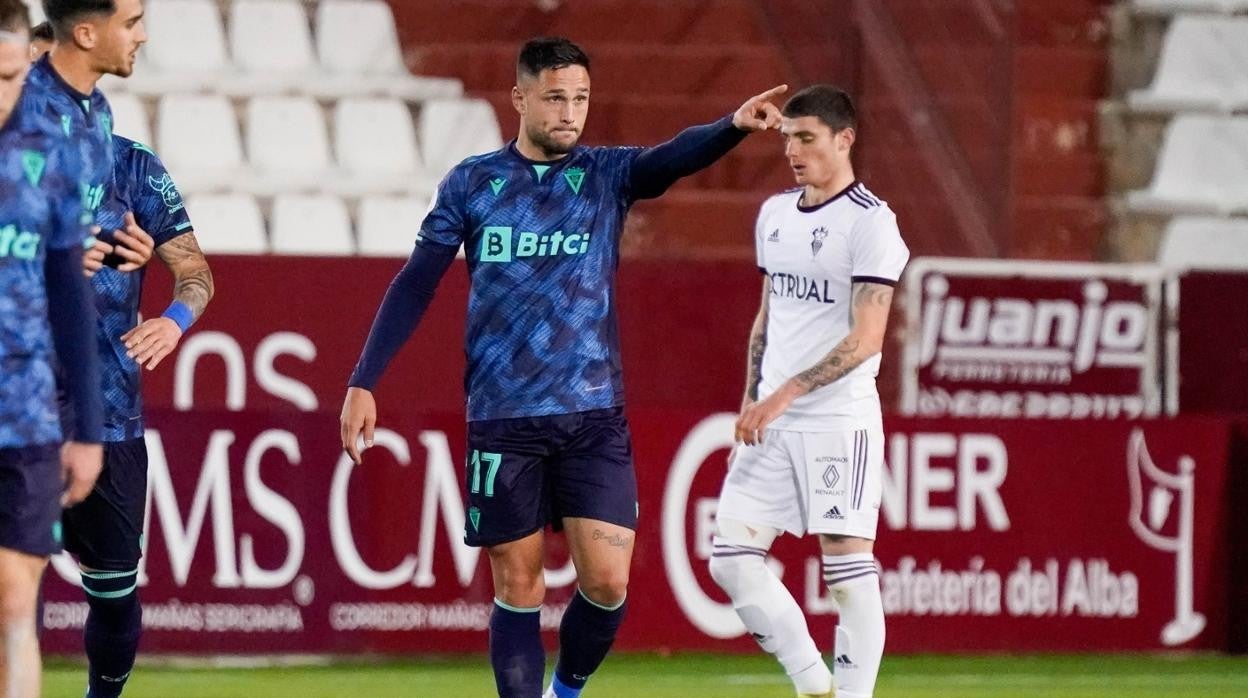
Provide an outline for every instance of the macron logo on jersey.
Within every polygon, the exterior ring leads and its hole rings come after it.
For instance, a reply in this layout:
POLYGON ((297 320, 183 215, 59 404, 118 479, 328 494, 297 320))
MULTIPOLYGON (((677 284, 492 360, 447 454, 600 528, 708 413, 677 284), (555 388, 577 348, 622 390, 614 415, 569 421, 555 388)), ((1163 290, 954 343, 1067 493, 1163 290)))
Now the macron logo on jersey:
POLYGON ((584 255, 588 250, 590 235, 577 233, 567 235, 562 231, 546 234, 527 232, 515 233, 512 227, 502 226, 488 226, 484 228, 479 257, 479 262, 496 263, 510 262, 516 259, 534 257, 543 257, 563 255, 584 255))

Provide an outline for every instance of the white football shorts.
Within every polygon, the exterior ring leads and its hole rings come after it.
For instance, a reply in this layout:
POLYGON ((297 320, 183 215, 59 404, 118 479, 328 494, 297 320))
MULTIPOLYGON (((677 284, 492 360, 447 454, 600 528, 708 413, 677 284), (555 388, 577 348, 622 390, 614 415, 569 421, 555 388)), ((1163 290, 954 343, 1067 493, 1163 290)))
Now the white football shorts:
POLYGON ((849 431, 819 433, 766 430, 762 444, 754 446, 738 445, 734 450, 718 504, 717 517, 773 527, 795 535, 826 534, 875 539, 881 501, 884 454, 884 438, 882 425, 849 431))

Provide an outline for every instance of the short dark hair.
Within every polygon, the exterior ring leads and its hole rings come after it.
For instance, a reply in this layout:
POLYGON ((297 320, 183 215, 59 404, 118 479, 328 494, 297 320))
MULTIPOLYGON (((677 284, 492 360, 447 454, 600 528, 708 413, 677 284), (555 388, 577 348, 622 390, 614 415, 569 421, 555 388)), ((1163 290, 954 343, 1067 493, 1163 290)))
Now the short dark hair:
POLYGON ((857 124, 856 110, 851 99, 847 93, 837 87, 826 84, 817 84, 805 88, 796 93, 787 101, 782 110, 782 115, 789 118, 796 118, 806 116, 814 116, 831 128, 834 133, 847 128, 856 128, 857 124))
POLYGON ((24 34, 30 26, 29 11, 23 0, 0 0, 0 29, 14 34, 24 34))
POLYGON ((54 31, 50 23, 46 21, 35 26, 30 29, 30 39, 33 41, 38 41, 51 42, 55 41, 54 31))
POLYGON ((528 40, 521 49, 517 63, 517 80, 523 77, 536 78, 543 70, 550 69, 555 70, 574 65, 582 66, 588 71, 590 67, 590 59, 582 49, 570 40, 560 37, 541 37, 528 40))
POLYGON ((117 11, 117 6, 115 0, 42 0, 44 10, 49 22, 53 28, 56 38, 63 40, 68 38, 72 31, 73 25, 86 16, 96 14, 111 15, 117 11))

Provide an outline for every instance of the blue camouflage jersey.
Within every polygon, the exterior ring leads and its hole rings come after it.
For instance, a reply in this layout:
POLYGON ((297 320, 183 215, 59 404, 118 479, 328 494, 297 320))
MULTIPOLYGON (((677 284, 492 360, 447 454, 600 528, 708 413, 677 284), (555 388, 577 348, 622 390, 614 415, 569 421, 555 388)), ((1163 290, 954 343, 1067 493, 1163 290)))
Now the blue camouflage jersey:
POLYGON ((113 120, 111 109, 106 98, 98 88, 88 95, 84 95, 64 81, 51 65, 47 54, 31 65, 19 107, 24 117, 50 131, 57 131, 74 144, 82 169, 80 190, 85 205, 92 212, 97 211, 107 195, 107 190, 112 181, 114 149, 112 136, 113 120))
POLYGON ((84 244, 92 220, 83 207, 77 153, 60 131, 30 118, 25 94, 0 132, 0 365, 4 376, 0 383, 0 448, 21 447, 59 442, 62 437, 56 401, 56 381, 53 368, 54 351, 49 320, 44 268, 47 249, 63 250, 84 244))
POLYGON ((631 169, 642 148, 578 146, 564 158, 553 162, 534 162, 523 157, 511 143, 502 150, 466 160, 450 172, 440 186, 435 205, 425 219, 420 234, 421 240, 448 246, 464 244, 471 283, 466 338, 468 367, 465 383, 469 421, 571 413, 623 405, 623 385, 616 312, 615 283, 621 233, 634 196, 630 189, 631 169))
MULTIPOLYGON (((145 268, 131 272, 121 272, 114 268, 104 267, 91 279, 99 316, 97 328, 104 413, 103 439, 110 442, 129 440, 143 436, 142 405, 140 383, 141 367, 127 355, 121 336, 137 325, 145 268)), ((123 228, 125 212, 133 211, 137 222, 153 239, 157 247, 180 235, 191 231, 191 224, 181 196, 170 175, 160 159, 147 146, 115 135, 115 153, 114 182, 97 216, 106 240, 112 230, 123 228)))

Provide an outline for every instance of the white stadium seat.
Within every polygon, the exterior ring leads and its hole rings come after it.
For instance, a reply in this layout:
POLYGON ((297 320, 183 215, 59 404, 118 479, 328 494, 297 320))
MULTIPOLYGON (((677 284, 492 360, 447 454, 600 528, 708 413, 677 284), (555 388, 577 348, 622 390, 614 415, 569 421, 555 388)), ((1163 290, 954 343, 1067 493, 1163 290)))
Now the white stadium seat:
POLYGON ((152 144, 151 129, 146 107, 140 98, 132 94, 124 93, 108 96, 113 116, 113 132, 118 135, 149 146, 152 144))
POLYGON ((331 161, 328 135, 321 107, 309 97, 270 96, 253 98, 247 106, 247 151, 254 178, 248 186, 253 193, 264 194, 320 190, 335 176, 331 161))
POLYGON ((277 253, 303 255, 353 255, 355 251, 349 216, 344 202, 337 197, 324 195, 283 195, 275 199, 272 212, 271 229, 273 250, 277 253))
POLYGON ((430 200, 413 197, 367 197, 361 201, 358 220, 359 247, 361 255, 393 257, 407 257, 411 254, 417 234, 430 205, 430 200))
POLYGON ((317 7, 317 50, 321 67, 320 76, 308 85, 309 90, 327 97, 385 95, 413 101, 442 97, 457 97, 462 95, 462 83, 455 79, 411 75, 403 63, 392 10, 383 0, 322 0, 317 7))
POLYGON ((306 14, 299 0, 235 0, 231 6, 230 19, 230 43, 233 60, 241 72, 221 87, 226 93, 238 95, 267 94, 298 90, 307 81, 315 79, 316 65, 313 53, 310 29, 306 14))
POLYGON ((1248 0, 1133 0, 1132 9, 1139 13, 1169 15, 1185 13, 1231 13, 1248 10, 1248 0))
POLYGON ((262 215, 256 200, 250 196, 241 194, 199 195, 188 199, 187 207, 199 244, 207 254, 262 254, 269 251, 262 215))
POLYGON ((175 95, 165 96, 160 102, 156 149, 169 168, 177 173, 179 186, 184 193, 234 189, 246 175, 240 133, 233 108, 225 97, 218 95, 175 95))
POLYGON ((1228 117, 1196 114, 1177 116, 1167 127, 1151 184, 1146 190, 1129 192, 1127 202, 1129 209, 1139 212, 1174 214, 1192 213, 1225 215, 1248 210, 1248 122, 1248 117, 1228 117))
POLYGON ((1164 266, 1174 269, 1248 270, 1248 219, 1189 216, 1172 218, 1163 234, 1157 261, 1164 266))
POLYGON ((1248 104, 1248 18, 1199 15, 1194 16, 1182 15, 1175 18, 1167 30, 1157 71, 1150 87, 1129 93, 1128 104, 1136 111, 1166 112, 1195 111, 1230 111, 1248 104))
POLYGON ((24 0, 30 12, 30 19, 32 27, 46 21, 46 16, 43 10, 41 0, 24 0))
POLYGON ((406 105, 396 99, 350 98, 339 101, 335 113, 335 152, 339 163, 362 193, 429 192, 433 186, 423 168, 417 151, 413 120, 406 105))
POLYGON ((132 76, 125 80, 109 80, 108 87, 122 86, 127 90, 147 95, 159 95, 178 92, 198 92, 213 89, 225 80, 232 70, 226 51, 223 26, 219 6, 215 0, 156 0, 145 5, 145 19, 149 40, 140 53, 140 60, 132 76))
POLYGON ((497 150, 502 147, 503 141, 495 112, 489 102, 481 99, 441 99, 425 102, 421 109, 419 123, 420 147, 428 172, 440 180, 449 171, 467 157, 497 150))

